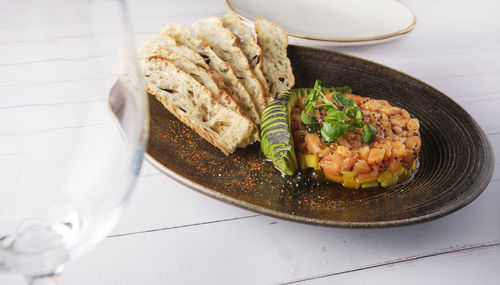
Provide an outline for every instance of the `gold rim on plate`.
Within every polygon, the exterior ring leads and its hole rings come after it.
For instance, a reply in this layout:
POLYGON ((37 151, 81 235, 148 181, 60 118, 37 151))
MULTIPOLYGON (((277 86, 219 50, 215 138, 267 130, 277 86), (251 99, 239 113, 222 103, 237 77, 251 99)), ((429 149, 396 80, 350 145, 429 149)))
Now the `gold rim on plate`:
MULTIPOLYGON (((288 35, 297 38, 309 40, 313 40, 327 42, 349 43, 360 42, 365 42, 381 40, 388 39, 394 37, 403 35, 408 33, 413 30, 416 25, 417 21, 416 15, 405 5, 399 1, 396 1, 402 5, 406 8, 411 12, 413 16, 413 20, 411 24, 407 27, 398 31, 388 34, 377 36, 363 38, 351 39, 336 39, 330 38, 314 37, 308 36, 287 32, 288 35)), ((243 20, 250 23, 253 23, 253 20, 247 18, 240 14, 231 7, 229 0, 225 0, 226 5, 229 11, 239 16, 243 20)))

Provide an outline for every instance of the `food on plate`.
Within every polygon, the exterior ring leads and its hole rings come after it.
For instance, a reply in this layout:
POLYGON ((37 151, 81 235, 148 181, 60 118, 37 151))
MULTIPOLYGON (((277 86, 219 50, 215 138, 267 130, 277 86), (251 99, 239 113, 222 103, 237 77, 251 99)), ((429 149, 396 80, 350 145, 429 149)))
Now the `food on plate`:
POLYGON ((228 87, 232 89, 239 99, 240 105, 246 114, 251 118, 254 123, 258 124, 260 121, 260 116, 250 95, 236 76, 230 64, 218 57, 209 45, 200 38, 192 34, 190 30, 186 27, 178 24, 170 24, 161 30, 160 35, 173 37, 179 45, 185 46, 196 52, 205 59, 207 65, 213 70, 219 73, 228 87))
MULTIPOLYGON (((263 46, 259 46, 252 33, 241 21, 238 16, 227 14, 220 19, 213 17, 196 21, 193 25, 195 35, 187 27, 177 24, 170 24, 163 28, 159 34, 154 36, 141 47, 138 52, 147 92, 151 94, 179 119, 227 155, 235 151, 237 147, 241 148, 260 140, 258 128, 263 110, 276 94, 276 88, 270 90, 267 82, 274 82, 275 78, 265 78, 266 70, 262 57, 275 54, 276 46, 286 51, 275 60, 290 62, 286 56, 287 36, 281 28, 260 18, 266 27, 259 32, 261 37, 268 33, 272 33, 263 46)), ((294 81, 291 68, 286 69, 287 86, 292 86, 294 81)), ((268 64, 272 64, 273 59, 267 56, 268 64)))
POLYGON ((266 106, 266 100, 264 95, 264 91, 261 84, 260 84, 250 66, 247 58, 240 47, 236 44, 237 38, 231 31, 223 26, 223 22, 218 17, 209 17, 211 18, 198 20, 193 23, 194 32, 202 39, 209 44, 217 55, 222 59, 230 64, 234 72, 250 95, 255 105, 257 110, 260 114, 266 106))
POLYGON ((257 36, 257 42, 263 51, 262 70, 267 82, 272 98, 276 98, 279 95, 293 88, 295 81, 290 61, 287 55, 288 37, 284 30, 279 26, 260 17, 255 20, 255 28, 257 36))
POLYGON ((143 47, 140 48, 140 57, 160 56, 173 62, 179 69, 188 74, 205 87, 211 92, 212 92, 217 102, 241 114, 243 114, 241 109, 236 100, 229 96, 220 84, 217 84, 213 77, 208 70, 202 67, 180 54, 163 47, 157 43, 163 43, 167 37, 161 37, 162 40, 153 37, 153 39, 145 43, 143 47))
POLYGON ((262 86, 265 95, 266 103, 271 101, 275 98, 271 94, 265 77, 262 70, 262 49, 257 43, 249 27, 242 23, 242 22, 238 16, 232 13, 227 13, 222 16, 221 19, 225 28, 229 29, 236 37, 236 43, 245 55, 248 61, 250 67, 258 81, 262 86))
POLYGON ((406 110, 391 106, 386 100, 377 100, 352 94, 350 88, 346 86, 339 88, 323 88, 318 79, 312 89, 295 89, 280 96, 269 105, 263 113, 261 125, 261 149, 265 156, 272 160, 275 166, 287 175, 293 175, 299 168, 303 170, 310 168, 322 172, 327 180, 343 184, 347 188, 358 188, 389 187, 407 180, 415 168, 421 147, 421 141, 419 129, 419 121, 411 116, 406 110))
POLYGON ((260 140, 261 151, 284 175, 293 175, 298 171, 313 171, 323 179, 339 183, 349 188, 389 187, 406 180, 415 168, 421 145, 418 120, 411 117, 406 110, 391 106, 386 100, 377 100, 352 94, 350 87, 326 88, 321 86, 321 81, 317 80, 313 88, 292 89, 295 81, 290 61, 287 56, 288 37, 282 28, 260 17, 255 20, 256 38, 235 14, 225 14, 221 18, 213 17, 193 22, 194 35, 187 27, 177 24, 169 24, 140 47, 138 52, 147 92, 151 94, 179 119, 227 155, 260 140))
POLYGON ((267 158, 271 159, 277 168, 287 175, 293 175, 296 171, 298 167, 294 149, 294 145, 293 140, 290 123, 289 124, 290 110, 295 103, 300 93, 292 91, 283 94, 277 98, 267 106, 262 115, 262 119, 260 127, 261 139, 261 150, 267 158))
POLYGON ((191 76, 180 69, 171 61, 159 56, 151 56, 141 60, 142 71, 145 78, 145 83, 147 92, 153 95, 158 100, 173 114, 184 123, 193 129, 201 136, 212 144, 220 149, 223 153, 227 155, 232 152, 238 147, 243 147, 254 142, 258 139, 258 129, 248 118, 231 109, 224 106, 216 101, 212 92, 211 92, 191 76))

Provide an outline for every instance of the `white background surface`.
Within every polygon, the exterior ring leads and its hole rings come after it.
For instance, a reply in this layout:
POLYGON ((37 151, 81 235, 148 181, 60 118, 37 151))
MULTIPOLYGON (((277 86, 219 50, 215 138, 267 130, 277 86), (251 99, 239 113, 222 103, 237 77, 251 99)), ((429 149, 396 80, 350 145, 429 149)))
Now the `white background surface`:
MULTIPOLYGON (((454 99, 474 117, 488 135, 496 154, 496 170, 492 181, 483 194, 468 206, 446 217, 422 224, 395 228, 375 229, 338 229, 299 224, 275 219, 225 204, 182 186, 145 163, 133 199, 113 234, 92 252, 68 265, 62 279, 63 284, 274 284, 291 283, 316 284, 500 284, 498 273, 500 266, 500 45, 500 1, 426 1, 402 0, 417 16, 417 25, 414 31, 397 40, 376 45, 332 49, 371 60, 399 70, 426 82, 454 99)), ((176 1, 132 0, 128 5, 139 44, 156 33, 166 24, 174 22, 189 25, 196 19, 227 12, 224 1, 183 0, 176 1)), ((92 104, 100 102, 84 102, 84 90, 101 83, 89 74, 74 74, 68 79, 73 81, 54 84, 75 84, 81 92, 77 92, 71 102, 62 102, 68 98, 54 98, 49 102, 38 102, 35 92, 44 92, 42 81, 58 81, 51 78, 40 78, 33 85, 33 91, 15 99, 8 95, 14 86, 0 86, 0 130, 8 131, 12 124, 6 122, 16 117, 17 107, 29 104, 32 113, 50 112, 50 108, 78 108, 78 104, 92 104)), ((12 72, 8 64, 23 62, 23 53, 14 42, 0 39, 0 75, 12 72)), ((9 178, 9 164, 15 163, 16 145, 0 138, 0 178, 9 178)), ((0 26, 0 35, 16 33, 29 32, 31 25, 55 25, 49 21, 12 18, 12 26, 0 26)), ((9 17, 9 9, 20 9, 14 0, 0 2, 0 17, 9 17)), ((66 126, 49 121, 41 121, 29 127, 34 131, 66 126)), ((24 284, 18 275, 0 275, 0 284, 24 284)), ((35 43, 25 49, 38 48, 45 43, 35 43)), ((58 55, 45 55, 50 58, 58 55)))

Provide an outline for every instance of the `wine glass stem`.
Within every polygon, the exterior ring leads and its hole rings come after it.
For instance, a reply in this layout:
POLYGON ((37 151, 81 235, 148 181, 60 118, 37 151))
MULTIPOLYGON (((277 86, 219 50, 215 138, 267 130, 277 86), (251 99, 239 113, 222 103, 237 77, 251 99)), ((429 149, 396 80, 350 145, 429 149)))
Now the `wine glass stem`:
POLYGON ((59 274, 53 274, 51 275, 42 276, 32 277, 25 277, 26 280, 29 285, 60 285, 60 278, 59 274))

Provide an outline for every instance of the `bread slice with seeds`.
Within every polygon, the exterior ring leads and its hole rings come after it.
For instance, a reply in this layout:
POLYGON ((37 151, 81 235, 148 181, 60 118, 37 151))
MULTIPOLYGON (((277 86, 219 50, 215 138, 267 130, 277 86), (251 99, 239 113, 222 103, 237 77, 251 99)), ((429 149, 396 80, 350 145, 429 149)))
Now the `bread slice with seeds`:
POLYGON ((292 88, 295 84, 295 80, 290 62, 287 56, 288 37, 285 31, 279 26, 271 22, 260 17, 254 20, 257 37, 257 44, 261 47, 263 52, 262 69, 268 83, 271 94, 275 97, 292 88))
POLYGON ((222 21, 215 17, 209 17, 211 18, 198 20, 193 23, 193 30, 197 35, 210 45, 210 46, 219 57, 230 64, 236 75, 250 95, 260 115, 266 106, 267 104, 262 87, 250 68, 248 61, 245 55, 236 43, 236 36, 229 30, 224 27, 222 21))
POLYGON ((253 34, 249 27, 245 25, 237 15, 233 13, 225 13, 221 18, 224 26, 228 29, 236 36, 237 40, 236 42, 238 47, 242 50, 245 55, 252 70, 262 87, 264 91, 264 95, 266 99, 266 102, 272 100, 272 95, 270 94, 268 86, 264 75, 262 71, 262 50, 256 42, 253 34))
POLYGON ((170 24, 163 28, 160 34, 162 36, 169 36, 175 39, 178 44, 188 47, 202 56, 208 66, 218 72, 222 77, 226 85, 233 90, 240 100, 240 105, 245 112, 252 120, 256 124, 260 124, 260 116, 250 95, 239 80, 237 78, 229 64, 223 60, 211 49, 209 45, 200 38, 193 35, 187 27, 177 24, 170 24))
POLYGON ((238 147, 244 147, 254 142, 258 136, 258 130, 255 125, 247 118, 217 102, 211 92, 189 75, 181 70, 171 61, 159 56, 151 56, 140 60, 141 69, 144 76, 146 91, 154 96, 173 114, 180 120, 194 130, 202 137, 221 150, 224 154, 228 155, 233 152, 238 147))

